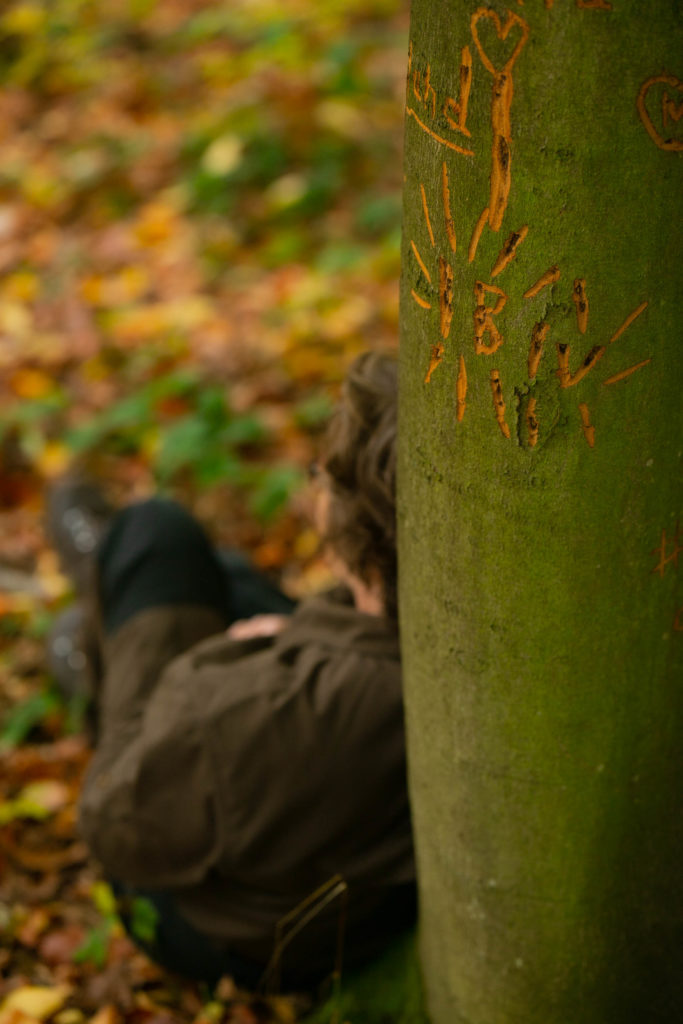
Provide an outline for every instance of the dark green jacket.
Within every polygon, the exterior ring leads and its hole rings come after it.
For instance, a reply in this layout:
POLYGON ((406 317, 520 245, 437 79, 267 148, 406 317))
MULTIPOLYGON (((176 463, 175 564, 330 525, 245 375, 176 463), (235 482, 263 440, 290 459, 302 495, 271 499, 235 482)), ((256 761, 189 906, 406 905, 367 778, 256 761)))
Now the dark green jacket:
MULTIPOLYGON (((276 923, 321 884, 340 873, 350 887, 350 929, 356 946, 374 942, 371 921, 391 903, 392 892, 415 879, 405 769, 403 716, 398 640, 394 623, 357 612, 340 590, 302 603, 276 640, 230 641, 213 611, 189 606, 160 607, 141 612, 105 641, 98 746, 86 778, 80 809, 80 827, 111 878, 141 887, 172 889, 183 914, 193 925, 237 953, 265 963, 271 956, 276 923)), ((308 925, 292 947, 294 958, 309 966, 336 930, 336 916, 330 911, 308 925)))

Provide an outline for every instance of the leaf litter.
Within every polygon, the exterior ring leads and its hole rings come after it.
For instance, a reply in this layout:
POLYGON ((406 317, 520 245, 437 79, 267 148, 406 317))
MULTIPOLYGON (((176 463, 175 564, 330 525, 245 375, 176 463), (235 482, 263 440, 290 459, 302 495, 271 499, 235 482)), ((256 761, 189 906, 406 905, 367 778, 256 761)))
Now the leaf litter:
MULTIPOLYGON (((213 994, 161 971, 124 935, 106 885, 76 832, 76 800, 90 752, 83 734, 83 709, 62 699, 46 673, 43 643, 53 617, 72 597, 42 530, 43 494, 49 481, 76 464, 105 481, 113 499, 124 503, 161 489, 189 505, 221 544, 240 547, 296 597, 323 586, 327 577, 298 492, 346 365, 361 349, 395 347, 397 334, 403 78, 407 43, 407 5, 399 0, 256 0, 108 0, 95 6, 76 0, 12 0, 0 10, 0 140, 4 151, 0 177, 0 1020, 0 1024, 266 1024, 291 1024, 305 1012, 305 1002, 240 993, 226 977, 213 994)), ((138 928, 154 927, 147 911, 138 908, 138 928)))

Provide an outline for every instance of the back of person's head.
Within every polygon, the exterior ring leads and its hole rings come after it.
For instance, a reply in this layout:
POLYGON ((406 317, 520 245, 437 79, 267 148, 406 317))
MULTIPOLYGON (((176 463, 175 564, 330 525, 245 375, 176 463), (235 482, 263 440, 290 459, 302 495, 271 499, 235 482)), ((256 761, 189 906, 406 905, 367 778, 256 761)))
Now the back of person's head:
POLYGON ((325 538, 335 553, 357 577, 371 585, 379 576, 382 586, 386 615, 396 618, 396 528, 395 505, 397 407, 397 363, 393 356, 369 351, 358 357, 351 365, 344 381, 340 403, 331 420, 326 436, 322 464, 330 485, 328 520, 325 538))

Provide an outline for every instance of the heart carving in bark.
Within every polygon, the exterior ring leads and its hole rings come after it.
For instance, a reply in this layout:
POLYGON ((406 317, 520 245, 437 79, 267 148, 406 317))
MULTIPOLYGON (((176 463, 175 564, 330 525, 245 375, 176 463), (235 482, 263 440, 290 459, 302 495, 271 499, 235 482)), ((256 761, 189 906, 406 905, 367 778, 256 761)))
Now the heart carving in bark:
POLYGON ((493 75, 510 72, 526 42, 529 34, 529 25, 515 13, 508 10, 508 16, 504 24, 493 9, 481 7, 474 12, 471 18, 471 30, 474 41, 485 67, 493 75), (516 42, 510 54, 502 67, 497 69, 484 48, 479 35, 479 23, 485 21, 492 23, 499 40, 505 42, 513 28, 518 27, 520 31, 519 35, 513 34, 513 40, 516 36, 516 42))
POLYGON ((678 124, 683 118, 683 81, 672 75, 662 74, 650 78, 643 83, 637 97, 637 107, 639 115, 649 135, 659 148, 670 151, 683 151, 683 126, 678 124), (659 115, 653 119, 649 112, 658 108, 659 115), (654 97, 650 97, 649 110, 647 103, 652 90, 654 97))

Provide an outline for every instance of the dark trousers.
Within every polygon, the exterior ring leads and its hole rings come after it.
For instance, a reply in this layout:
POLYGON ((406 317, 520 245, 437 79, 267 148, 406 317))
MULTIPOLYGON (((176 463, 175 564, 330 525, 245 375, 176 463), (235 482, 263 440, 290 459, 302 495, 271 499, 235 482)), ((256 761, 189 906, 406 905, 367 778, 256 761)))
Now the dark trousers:
POLYGON ((294 610, 295 602, 282 593, 266 576, 256 570, 240 552, 234 550, 219 552, 214 549, 202 527, 183 507, 172 501, 154 498, 123 509, 116 515, 101 544, 98 553, 99 592, 105 632, 112 633, 132 616, 147 608, 172 604, 194 604, 211 607, 222 615, 226 626, 235 620, 263 613, 289 614, 294 610))
MULTIPOLYGON (((99 601, 105 635, 113 633, 131 617, 148 608, 161 605, 190 604, 210 607, 220 613, 225 624, 261 613, 289 614, 296 605, 237 551, 217 552, 201 527, 186 510, 174 502, 155 498, 123 509, 116 516, 102 541, 97 556, 99 601)), ((213 984, 224 974, 230 974, 239 985, 256 987, 265 967, 224 951, 210 938, 198 932, 178 911, 172 892, 135 889, 116 879, 111 882, 118 899, 121 917, 132 937, 151 957, 167 969, 213 984), (135 935, 134 903, 141 897, 151 902, 157 917, 153 942, 135 935)))

